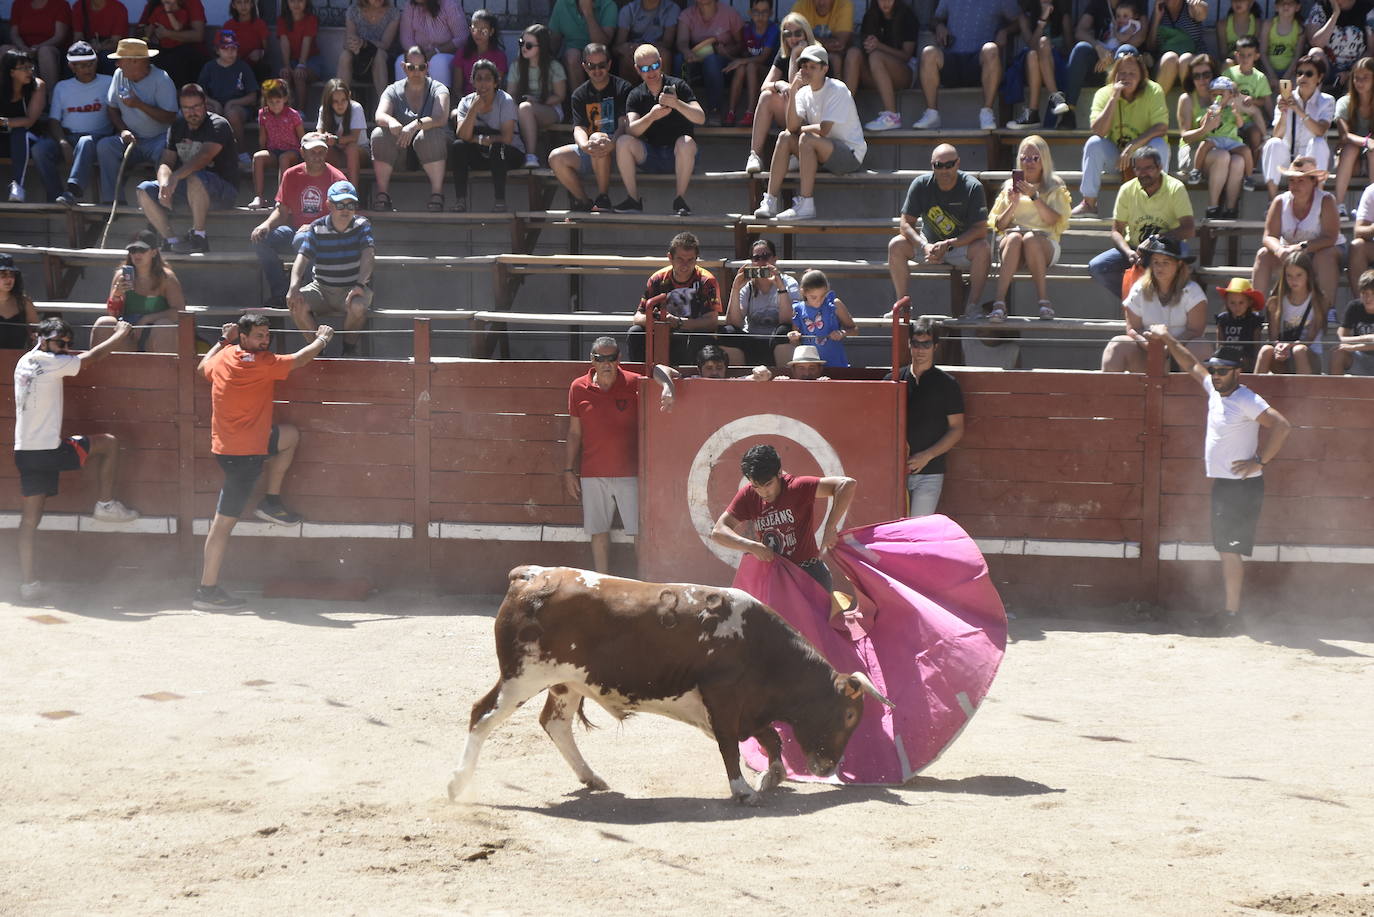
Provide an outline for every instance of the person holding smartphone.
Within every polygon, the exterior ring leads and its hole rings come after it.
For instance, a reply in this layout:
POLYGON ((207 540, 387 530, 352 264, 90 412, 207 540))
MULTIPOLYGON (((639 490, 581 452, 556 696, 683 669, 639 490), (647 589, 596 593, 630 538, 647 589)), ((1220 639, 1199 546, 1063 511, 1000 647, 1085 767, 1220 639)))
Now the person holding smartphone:
POLYGON ((111 335, 121 320, 134 326, 134 331, 116 350, 175 353, 177 312, 186 308, 184 292, 176 273, 161 258, 157 233, 144 229, 126 247, 126 261, 114 270, 107 302, 108 315, 97 318, 91 333, 92 346, 102 343, 111 335))
POLYGON ((778 269, 776 248, 770 239, 758 239, 751 245, 750 262, 737 271, 727 298, 726 326, 719 341, 731 356, 732 362, 772 366, 780 365, 778 347, 788 347, 787 333, 792 327, 793 304, 801 301, 800 288, 796 280, 778 269))
POLYGON ((672 173, 676 176, 675 194, 671 209, 680 217, 692 213, 684 197, 696 163, 697 147, 694 137, 695 127, 704 123, 706 116, 688 84, 682 79, 666 75, 659 50, 652 44, 644 44, 635 50, 634 62, 643 82, 632 89, 627 100, 628 112, 627 132, 616 139, 617 166, 628 196, 613 208, 618 213, 643 212, 643 200, 639 194, 636 175, 639 169, 658 174, 672 173))

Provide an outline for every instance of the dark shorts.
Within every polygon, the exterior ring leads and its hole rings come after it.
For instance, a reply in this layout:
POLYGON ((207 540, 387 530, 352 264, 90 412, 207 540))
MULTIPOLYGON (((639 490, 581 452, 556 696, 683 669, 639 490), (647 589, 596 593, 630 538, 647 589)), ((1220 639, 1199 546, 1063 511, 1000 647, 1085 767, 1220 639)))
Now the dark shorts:
MULTIPOLYGON (((186 203, 188 183, 193 180, 199 180, 207 192, 210 199, 210 207, 213 211, 233 208, 237 201, 237 188, 216 173, 207 169, 203 169, 179 182, 173 194, 173 203, 186 203)), ((139 184, 137 188, 156 200, 160 190, 157 180, 149 180, 139 184)))
POLYGON ((72 436, 64 440, 57 448, 48 450, 16 450, 13 457, 20 476, 22 497, 55 496, 59 493, 60 472, 78 470, 83 467, 89 456, 91 446, 88 436, 72 436))
POLYGON ((981 52, 960 52, 944 51, 944 62, 941 72, 941 87, 948 88, 978 87, 982 85, 982 73, 981 52))
POLYGON ((1264 483, 1262 475, 1243 479, 1214 479, 1211 499, 1213 544, 1218 553, 1229 553, 1250 556, 1253 552, 1255 532, 1263 501, 1264 483))
POLYGON ((658 146, 645 143, 646 154, 645 159, 638 167, 639 171, 649 174, 674 174, 676 170, 675 146, 658 146))
POLYGON ((264 455, 214 455, 225 475, 216 510, 217 514, 236 518, 241 516, 260 476, 265 462, 270 457, 278 453, 279 428, 273 425, 268 445, 268 453, 264 455))
POLYGON ((819 557, 799 565, 801 569, 814 579, 825 589, 828 595, 832 590, 833 584, 832 576, 825 563, 819 557))

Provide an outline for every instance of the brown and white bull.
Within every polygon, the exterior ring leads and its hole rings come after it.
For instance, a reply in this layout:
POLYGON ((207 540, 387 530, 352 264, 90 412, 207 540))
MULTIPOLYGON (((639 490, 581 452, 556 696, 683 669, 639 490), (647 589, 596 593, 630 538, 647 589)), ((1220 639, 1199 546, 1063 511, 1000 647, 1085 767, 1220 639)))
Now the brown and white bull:
POLYGON ((758 790, 774 788, 784 776, 781 741, 771 723, 789 723, 815 776, 832 774, 862 716, 865 691, 890 705, 863 673, 838 674, 799 632, 769 608, 741 590, 685 584, 653 584, 574 569, 521 566, 510 571, 510 585, 494 624, 500 679, 472 708, 468 738, 460 765, 449 784, 449 799, 458 798, 469 785, 483 743, 491 731, 527 700, 548 689, 540 723, 583 784, 596 791, 608 788, 582 758, 572 736, 573 717, 581 715, 583 699, 591 699, 619 720, 635 712, 657 713, 697 727, 715 738, 725 765, 731 792, 736 800, 757 804, 761 799, 741 773, 738 743, 753 736, 766 751, 770 764, 758 790))

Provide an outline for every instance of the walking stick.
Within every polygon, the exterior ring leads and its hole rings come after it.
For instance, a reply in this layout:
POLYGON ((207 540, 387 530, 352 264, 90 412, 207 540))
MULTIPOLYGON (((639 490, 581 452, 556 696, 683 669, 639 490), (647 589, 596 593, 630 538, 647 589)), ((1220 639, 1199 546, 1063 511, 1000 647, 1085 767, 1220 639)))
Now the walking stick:
POLYGON ((104 249, 111 226, 115 217, 118 203, 122 193, 125 170, 136 141, 126 145, 117 174, 116 189, 111 205, 111 209, 99 241, 99 248, 104 249))

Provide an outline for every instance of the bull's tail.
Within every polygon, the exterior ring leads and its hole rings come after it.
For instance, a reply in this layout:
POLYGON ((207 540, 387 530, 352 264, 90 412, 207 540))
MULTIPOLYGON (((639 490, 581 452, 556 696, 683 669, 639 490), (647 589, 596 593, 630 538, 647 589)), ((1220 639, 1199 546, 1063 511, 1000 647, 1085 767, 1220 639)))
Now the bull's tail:
POLYGON ((578 705, 575 712, 576 717, 584 728, 589 730, 599 728, 586 717, 584 710, 585 698, 579 697, 578 705))

